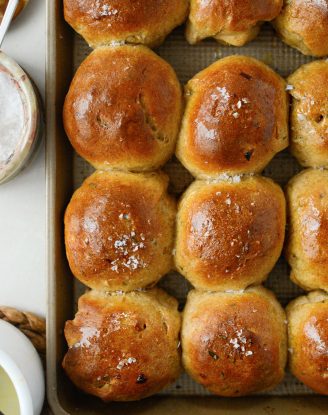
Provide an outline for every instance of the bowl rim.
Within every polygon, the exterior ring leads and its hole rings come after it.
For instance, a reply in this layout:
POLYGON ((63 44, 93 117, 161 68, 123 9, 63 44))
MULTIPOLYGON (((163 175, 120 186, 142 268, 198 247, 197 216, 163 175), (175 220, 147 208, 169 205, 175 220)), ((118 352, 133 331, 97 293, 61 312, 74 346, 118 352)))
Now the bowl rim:
POLYGON ((8 322, 0 319, 0 364, 7 373, 12 381, 19 397, 20 407, 20 415, 39 415, 42 409, 45 397, 45 379, 41 359, 31 341, 16 327, 8 322), (26 358, 26 353, 30 358, 25 364, 26 358), (26 385, 16 388, 21 383, 26 385), (18 348, 13 346, 18 344, 18 348), (37 378, 32 378, 33 374, 37 378), (2 336, 5 339, 2 341, 2 336))
POLYGON ((31 393, 28 386, 27 382, 22 372, 12 358, 4 351, 0 350, 0 367, 5 371, 12 383, 15 389, 18 399, 20 411, 20 415, 33 415, 33 406, 31 393))
POLYGON ((26 72, 21 68, 17 62, 2 51, 0 51, 0 65, 3 69, 2 70, 14 79, 18 86, 19 92, 23 101, 25 117, 24 130, 15 151, 14 155, 10 161, 0 172, 0 184, 5 182, 12 178, 22 169, 29 157, 36 143, 39 139, 41 134, 41 105, 40 105, 38 93, 35 86, 26 72))

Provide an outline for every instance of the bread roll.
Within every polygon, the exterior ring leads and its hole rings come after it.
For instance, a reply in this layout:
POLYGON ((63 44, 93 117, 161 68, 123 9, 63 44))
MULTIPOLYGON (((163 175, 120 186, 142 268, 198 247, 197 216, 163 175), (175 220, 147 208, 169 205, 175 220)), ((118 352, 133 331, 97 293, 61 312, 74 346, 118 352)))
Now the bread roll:
POLYGON ((186 93, 187 104, 177 148, 177 156, 187 169, 195 176, 199 178, 212 178, 224 172, 235 174, 253 172, 260 172, 269 162, 275 154, 288 146, 288 104, 284 80, 268 67, 262 63, 252 58, 240 56, 232 56, 219 60, 195 76, 186 86, 186 93))
POLYGON ((242 46, 256 37, 260 30, 261 23, 264 21, 269 21, 277 17, 283 4, 283 0, 214 0, 210 1, 196 0, 191 0, 191 9, 187 29, 187 39, 189 43, 193 44, 208 37, 214 37, 217 41, 237 46, 242 46))
POLYGON ((324 56, 328 54, 328 0, 284 0, 284 5, 281 13, 273 23, 278 33, 284 42, 300 51, 304 54, 320 57, 324 56))
POLYGON ((328 79, 328 62, 324 60, 317 61, 301 66, 295 73, 290 76, 288 80, 290 92, 293 98, 291 121, 291 150, 293 154, 303 166, 312 167, 328 167, 328 89, 323 85, 327 85, 328 79))
POLYGON ((182 94, 180 84, 172 67, 150 50, 141 46, 120 46, 98 48, 82 63, 73 80, 64 104, 64 127, 74 149, 97 169, 113 169, 137 171, 148 171, 157 169, 171 157, 174 151, 182 114, 182 94))
POLYGON ((64 13, 65 19, 77 32, 83 36, 90 46, 95 47, 106 45, 115 42, 124 42, 130 44, 143 44, 153 47, 157 46, 164 41, 165 37, 177 26, 183 23, 187 17, 189 0, 82 0, 64 0, 64 13))
POLYGON ((284 240, 285 230, 285 202, 284 195, 280 187, 270 180, 262 177, 248 177, 236 183, 226 182, 220 182, 209 184, 199 181, 194 182, 183 196, 178 208, 177 223, 176 254, 175 259, 177 268, 196 288, 215 291, 235 289, 236 290, 244 289, 251 284, 258 284, 266 278, 280 256, 284 240))
POLYGON ((74 320, 66 322, 65 335, 69 349, 63 361, 63 366, 66 372, 75 385, 86 393, 94 395, 106 401, 128 401, 141 399, 156 393, 175 380, 180 375, 180 361, 179 342, 180 318, 177 301, 158 288, 147 292, 134 292, 125 294, 90 291, 79 299, 79 308, 74 320))
POLYGON ((144 174, 97 172, 88 178, 74 194, 67 208, 65 216, 65 232, 66 252, 71 269, 74 276, 91 288, 102 290, 118 290, 129 291, 155 284, 161 277, 172 269, 172 253, 174 233, 174 225, 176 210, 174 201, 167 193, 168 177, 163 174, 144 174))
POLYGON ((291 302, 287 308, 289 339, 289 363, 291 371, 299 380, 319 394, 328 395, 328 294, 321 291, 314 291, 291 302))
POLYGON ((323 289, 328 291, 328 170, 311 170, 309 169, 302 172, 291 180, 287 188, 287 197, 289 208, 289 234, 288 243, 286 251, 286 257, 292 269, 291 278, 295 283, 308 290, 315 289, 323 289))
POLYGON ((187 372, 193 379, 207 388, 211 392, 220 396, 229 397, 241 396, 273 388, 283 379, 287 353, 287 337, 284 311, 271 292, 261 287, 252 287, 243 292, 217 293, 192 291, 189 295, 183 316, 182 335, 183 364, 187 372))

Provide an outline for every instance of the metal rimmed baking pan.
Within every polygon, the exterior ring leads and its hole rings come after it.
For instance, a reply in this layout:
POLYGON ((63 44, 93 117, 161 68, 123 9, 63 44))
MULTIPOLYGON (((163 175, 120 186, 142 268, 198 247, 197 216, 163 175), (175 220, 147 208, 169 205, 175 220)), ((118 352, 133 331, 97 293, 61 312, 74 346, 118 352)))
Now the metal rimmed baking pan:
MULTIPOLYGON (((150 415, 184 415, 188 413, 192 415, 293 415, 322 415, 328 413, 328 399, 311 394, 290 375, 280 387, 269 395, 265 395, 234 399, 222 399, 207 395, 184 376, 174 385, 162 394, 140 402, 121 404, 103 404, 98 400, 80 393, 66 377, 61 367, 61 361, 66 349, 63 328, 65 321, 74 315, 76 298, 83 289, 72 277, 66 260, 63 237, 63 215, 67 204, 74 190, 92 170, 90 166, 74 154, 65 135, 62 124, 62 109, 64 98, 75 68, 89 52, 88 46, 66 25, 63 18, 62 0, 47 0, 48 6, 47 95, 47 173, 48 247, 47 251, 48 275, 48 317, 47 321, 48 341, 47 369, 48 399, 54 413, 87 415, 91 414, 150 415)), ((215 41, 208 41, 196 46, 189 46, 184 39, 182 29, 177 29, 157 52, 174 66, 182 83, 184 83, 200 70, 221 57, 237 53, 253 56, 264 61, 285 77, 309 59, 292 49, 282 44, 268 25, 262 32, 259 38, 247 46, 240 49, 219 46, 215 41)), ((275 291, 283 305, 301 292, 289 281, 287 264, 281 259, 270 277, 267 285, 275 291)), ((283 152, 270 164, 264 173, 284 185, 300 168, 287 152, 283 152)), ((190 175, 174 159, 164 168, 171 178, 171 191, 179 195, 191 180, 190 175)), ((164 279, 162 285, 183 302, 188 286, 182 278, 173 275, 164 279)))

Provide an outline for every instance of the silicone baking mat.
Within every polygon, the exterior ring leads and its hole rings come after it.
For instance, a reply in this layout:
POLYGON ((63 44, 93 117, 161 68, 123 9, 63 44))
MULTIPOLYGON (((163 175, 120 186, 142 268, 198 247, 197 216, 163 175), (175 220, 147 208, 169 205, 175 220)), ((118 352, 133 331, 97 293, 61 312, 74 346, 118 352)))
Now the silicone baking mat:
MULTIPOLYGON (((156 52, 166 60, 174 67, 181 83, 184 84, 197 73, 219 59, 234 54, 251 56, 261 60, 282 75, 285 78, 303 64, 312 60, 281 42, 269 24, 265 24, 262 29, 260 36, 254 41, 242 48, 223 46, 212 40, 205 41, 195 46, 189 46, 184 37, 183 29, 179 28, 170 35, 166 41, 156 52)), ((302 294, 302 290, 292 283, 289 279, 289 269, 285 260, 281 258, 270 275, 265 285, 274 291, 283 307, 292 299, 302 294)), ((294 158, 290 155, 288 151, 284 151, 276 156, 265 170, 263 174, 273 179, 284 187, 290 178, 300 171, 300 167, 294 158)), ((178 197, 186 189, 193 179, 174 157, 164 168, 171 180, 170 191, 178 197)), ((159 285, 165 289, 179 300, 182 309, 190 285, 180 274, 172 273, 162 279, 159 285)), ((168 395, 209 395, 205 389, 191 380, 187 375, 183 374, 176 383, 161 393, 168 395)), ((287 373, 285 380, 274 390, 264 394, 269 395, 280 395, 311 394, 312 392, 295 379, 291 374, 287 373)), ((93 172, 93 168, 86 162, 75 154, 74 163, 74 184, 76 188, 80 186, 83 180, 93 172)), ((91 51, 82 38, 76 34, 74 48, 74 58, 75 70, 82 61, 91 51)), ((84 292, 85 287, 76 282, 76 299, 84 292)))

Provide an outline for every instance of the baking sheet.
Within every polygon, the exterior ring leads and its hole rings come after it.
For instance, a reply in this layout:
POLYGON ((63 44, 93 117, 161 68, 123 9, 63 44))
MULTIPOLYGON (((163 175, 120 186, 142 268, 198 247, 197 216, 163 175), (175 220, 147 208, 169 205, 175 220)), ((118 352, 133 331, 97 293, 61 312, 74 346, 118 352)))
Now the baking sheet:
MULTIPOLYGON (((205 41, 195 46, 188 45, 184 37, 184 33, 181 28, 174 31, 160 48, 155 51, 173 66, 181 83, 184 84, 197 73, 219 59, 234 54, 246 55, 262 60, 285 78, 303 64, 309 62, 314 59, 305 56, 281 42, 269 24, 265 24, 262 29, 260 36, 254 41, 242 48, 223 46, 212 40, 205 41)), ((285 260, 281 257, 264 286, 274 291, 283 307, 292 299, 302 294, 304 292, 289 280, 289 269, 285 260)), ((284 187, 289 179, 302 169, 287 150, 276 156, 262 174, 273 179, 284 187)), ((187 170, 174 157, 163 169, 171 177, 170 192, 179 197, 192 181, 193 179, 187 170)), ((164 390, 161 394, 178 396, 183 395, 205 396, 211 394, 193 381, 184 373, 177 382, 164 390)), ((162 279, 159 285, 178 299, 182 308, 185 301, 186 296, 191 286, 183 277, 176 273, 172 273, 162 279)), ((272 391, 264 393, 264 395, 284 396, 289 395, 307 395, 313 393, 288 372, 285 379, 277 388, 272 391)), ((89 164, 75 154, 74 159, 74 188, 79 187, 85 178, 89 176, 94 170, 89 164)), ((75 35, 74 46, 74 65, 75 71, 84 58, 92 51, 79 35, 75 35)), ((85 291, 85 287, 76 281, 75 286, 75 300, 85 291)))

